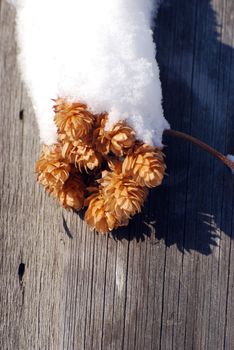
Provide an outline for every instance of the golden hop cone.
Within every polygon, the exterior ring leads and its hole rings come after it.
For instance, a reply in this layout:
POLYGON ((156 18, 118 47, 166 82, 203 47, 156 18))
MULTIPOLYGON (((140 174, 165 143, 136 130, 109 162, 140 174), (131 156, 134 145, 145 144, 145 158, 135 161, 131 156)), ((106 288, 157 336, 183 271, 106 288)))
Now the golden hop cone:
POLYGON ((38 175, 38 180, 46 189, 49 193, 60 190, 63 186, 66 180, 68 179, 71 168, 70 164, 65 161, 62 156, 61 151, 61 147, 57 144, 50 147, 45 145, 43 147, 41 155, 39 159, 36 164, 36 171, 38 175))
POLYGON ((70 162, 74 164, 81 172, 84 170, 87 172, 91 171, 97 168, 101 165, 102 159, 101 155, 93 149, 92 145, 90 145, 86 143, 81 140, 76 140, 78 141, 69 142, 65 142, 62 148, 62 156, 70 162))
POLYGON ((124 223, 130 218, 141 211, 141 207, 146 199, 148 193, 148 189, 139 185, 136 181, 122 173, 104 171, 102 174, 102 179, 98 180, 102 188, 105 201, 106 210, 114 215, 120 225, 124 225, 124 223))
POLYGON ((92 147, 85 144, 81 141, 76 141, 74 142, 69 144, 65 144, 63 147, 63 155, 73 163, 77 166, 80 171, 84 170, 87 172, 91 171, 100 166, 101 162, 101 157, 95 151, 92 147))
POLYGON ((110 139, 108 138, 108 134, 106 130, 105 131, 105 127, 108 116, 105 112, 104 114, 98 115, 96 118, 95 128, 93 133, 95 146, 98 151, 102 154, 107 155, 110 151, 110 139))
POLYGON ((83 207, 84 203, 85 193, 85 186, 83 181, 80 175, 76 174, 71 174, 68 179, 65 183, 62 189, 53 194, 56 196, 59 202, 64 208, 69 209, 73 208, 74 209, 79 210, 83 207))
POLYGON ((133 129, 128 126, 123 122, 118 122, 113 128, 109 134, 110 140, 110 149, 114 154, 118 156, 122 156, 127 153, 130 148, 132 148, 135 142, 135 134, 133 130, 133 129))
POLYGON ((123 173, 132 177, 138 184, 142 186, 153 187, 159 186, 162 182, 165 173, 166 167, 164 160, 164 156, 161 150, 146 144, 137 144, 134 148, 126 157, 124 160, 122 168, 123 168, 123 173))
POLYGON ((130 148, 134 146, 135 140, 135 133, 133 129, 128 126, 123 122, 119 122, 113 127, 111 131, 104 130, 108 116, 106 113, 97 117, 97 126, 94 132, 94 137, 97 150, 103 154, 107 154, 111 151, 117 156, 122 156, 127 153, 130 148))
POLYGON ((109 232, 110 231, 111 231, 119 226, 118 222, 115 216, 111 213, 107 211, 105 205, 105 200, 102 191, 101 191, 96 187, 88 189, 93 193, 85 200, 85 206, 89 206, 88 207, 85 214, 85 219, 88 224, 89 225, 100 233, 104 234, 109 232))
POLYGON ((54 120, 58 130, 58 134, 65 134, 68 139, 72 141, 78 140, 78 139, 86 136, 91 130, 93 126, 94 120, 95 117, 87 110, 87 105, 80 103, 69 103, 65 100, 60 98, 60 99, 55 100, 54 112, 55 112, 54 120))

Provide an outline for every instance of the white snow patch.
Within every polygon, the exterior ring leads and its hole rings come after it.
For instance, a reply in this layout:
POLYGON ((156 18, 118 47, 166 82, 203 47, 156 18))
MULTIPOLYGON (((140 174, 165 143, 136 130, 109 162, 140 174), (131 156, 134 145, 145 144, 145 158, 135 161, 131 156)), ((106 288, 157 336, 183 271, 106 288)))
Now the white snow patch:
MULTIPOLYGON (((230 160, 234 163, 234 155, 229 154, 228 153, 227 158, 230 160)), ((234 171, 232 168, 231 170, 234 175, 234 171)))
POLYGON ((56 130, 53 119, 52 98, 62 97, 72 101, 81 101, 86 103, 93 112, 97 113, 105 111, 109 113, 109 128, 119 120, 126 120, 136 131, 139 138, 150 144, 161 146, 162 134, 169 125, 163 115, 161 85, 159 77, 159 69, 155 58, 156 50, 151 30, 152 18, 156 12, 157 1, 150 0, 41 0, 17 0, 16 4, 17 12, 17 32, 19 47, 19 61, 23 77, 33 102, 40 130, 41 142, 52 145, 56 140, 56 130))

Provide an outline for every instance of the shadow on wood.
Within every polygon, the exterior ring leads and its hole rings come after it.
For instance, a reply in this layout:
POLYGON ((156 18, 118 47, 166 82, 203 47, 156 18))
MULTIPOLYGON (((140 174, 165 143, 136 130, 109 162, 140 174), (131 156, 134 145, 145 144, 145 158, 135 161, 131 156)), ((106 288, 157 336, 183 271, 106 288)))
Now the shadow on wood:
MULTIPOLYGON (((230 95, 230 91, 234 91, 234 71, 231 64, 234 53, 233 47, 222 43, 222 28, 218 27, 215 13, 209 0, 199 2, 178 0, 176 1, 166 1, 159 11, 159 26, 160 30, 156 31, 158 47, 158 59, 160 64, 164 101, 165 115, 173 128, 190 133, 195 136, 214 146, 225 154, 234 152, 234 139, 233 135, 234 127, 234 97, 230 95), (172 32, 176 30, 176 38, 172 41, 172 32)), ((150 214, 157 222, 157 230, 167 245, 177 244, 178 248, 188 250, 193 249, 205 254, 211 253, 211 246, 217 243, 220 229, 233 238, 232 226, 233 218, 233 178, 230 172, 209 155, 182 141, 166 138, 165 142, 167 146, 166 151, 169 177, 164 181, 164 186, 155 192, 150 203, 150 214)))

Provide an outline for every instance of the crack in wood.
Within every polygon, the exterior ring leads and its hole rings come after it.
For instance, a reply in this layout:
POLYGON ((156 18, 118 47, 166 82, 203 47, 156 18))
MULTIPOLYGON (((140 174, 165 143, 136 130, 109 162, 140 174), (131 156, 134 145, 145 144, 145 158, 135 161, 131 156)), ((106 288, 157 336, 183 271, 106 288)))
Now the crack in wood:
POLYGON ((21 289, 23 286, 23 278, 25 271, 25 264, 21 262, 19 265, 18 270, 18 276, 21 289))
POLYGON ((19 113, 19 119, 22 121, 24 118, 24 111, 22 108, 19 113))

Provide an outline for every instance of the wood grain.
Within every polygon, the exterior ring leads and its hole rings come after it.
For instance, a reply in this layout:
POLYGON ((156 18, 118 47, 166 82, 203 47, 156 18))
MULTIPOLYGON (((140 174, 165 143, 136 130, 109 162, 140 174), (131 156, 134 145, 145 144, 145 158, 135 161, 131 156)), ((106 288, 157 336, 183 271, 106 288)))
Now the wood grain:
MULTIPOLYGON (((191 145, 179 140, 165 139, 168 170, 169 175, 161 188, 152 191, 147 205, 141 214, 132 221, 128 228, 119 230, 110 237, 98 235, 90 231, 77 215, 65 212, 35 183, 34 164, 39 152, 39 138, 31 104, 22 85, 16 63, 16 47, 14 37, 14 10, 4 1, 0 0, 0 216, 0 350, 70 350, 74 349, 179 350, 217 350, 234 348, 234 250, 233 176, 218 161, 191 145)), ((225 153, 234 152, 234 5, 232 0, 165 0, 159 11, 158 24, 155 30, 163 91, 165 115, 175 129, 191 133, 225 153)))

